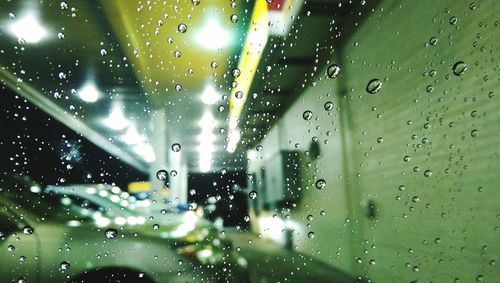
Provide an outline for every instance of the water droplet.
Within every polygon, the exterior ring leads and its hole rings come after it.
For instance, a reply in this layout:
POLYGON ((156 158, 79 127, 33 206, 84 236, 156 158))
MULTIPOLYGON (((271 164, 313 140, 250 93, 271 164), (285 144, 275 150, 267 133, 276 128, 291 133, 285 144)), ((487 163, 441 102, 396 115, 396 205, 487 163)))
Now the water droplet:
POLYGON ((232 72, 233 77, 236 78, 240 76, 241 75, 241 71, 237 68, 235 68, 232 72))
POLYGON ((62 10, 67 10, 68 8, 68 4, 64 1, 63 0, 60 4, 61 11, 62 10))
POLYGON ((103 56, 107 55, 107 50, 105 49, 101 49, 100 52, 101 56, 103 56))
POLYGON ((182 23, 178 25, 178 31, 181 33, 185 33, 187 30, 187 26, 183 23, 182 23))
POLYGON ((324 179, 320 179, 316 181, 315 185, 317 189, 324 189, 326 186, 326 181, 324 179))
POLYGON ((377 138, 377 143, 383 143, 383 139, 384 138, 381 137, 377 138))
POLYGON ((249 194, 249 198, 253 200, 257 198, 257 192, 255 191, 251 191, 249 194))
POLYGON ((467 69, 467 65, 462 61, 458 61, 452 66, 452 70, 455 75, 458 76, 462 76, 465 72, 467 69))
POLYGON ((153 224, 152 228, 154 229, 152 230, 158 230, 160 228, 159 224, 153 224))
POLYGON ((181 150, 181 145, 177 143, 174 143, 171 148, 173 150, 171 151, 178 152, 181 150))
POLYGON ((458 18, 454 16, 449 19, 449 23, 452 25, 456 25, 458 21, 458 18))
POLYGON ((157 179, 161 181, 165 181, 167 178, 167 171, 162 169, 162 170, 157 171, 156 175, 157 179))
POLYGON ((306 120, 311 120, 313 116, 313 114, 310 110, 306 110, 303 114, 303 119, 306 120))
POLYGON ((214 61, 211 62, 211 67, 214 69, 218 67, 218 62, 214 60, 214 61))
POLYGON ((311 231, 310 231, 307 236, 309 237, 307 238, 313 239, 315 237, 315 233, 311 231))
POLYGON ((369 81, 366 87, 366 91, 371 94, 375 94, 380 91, 380 90, 382 87, 382 82, 378 79, 373 79, 369 81))
POLYGON ((170 175, 173 177, 177 176, 177 174, 178 174, 176 170, 171 170, 170 175))
POLYGON ((409 156, 404 156, 403 161, 406 162, 407 162, 411 160, 411 157, 409 156))
POLYGON ((312 215, 308 215, 307 218, 308 221, 312 221, 313 220, 313 216, 312 215))
POLYGON ((178 58, 182 56, 182 53, 178 50, 177 49, 174 53, 174 55, 177 59, 178 58))
POLYGON ((192 2, 191 0, 192 4, 196 6, 200 4, 200 0, 192 0, 192 2))
POLYGON ((230 17, 231 22, 236 23, 238 20, 238 16, 236 14, 232 14, 230 17))
POLYGON ((68 261, 64 261, 60 263, 60 270, 68 270, 70 267, 70 263, 66 262, 68 261))
POLYGON ((235 94, 235 96, 237 99, 241 99, 243 96, 243 92, 239 91, 238 90, 235 94))
POLYGON ((373 259, 372 258, 369 262, 370 265, 375 265, 376 263, 377 262, 373 259))
POLYGON ((11 252, 15 251, 15 246, 11 245, 10 244, 7 248, 8 251, 11 252))
POLYGON ((245 215, 243 219, 244 219, 245 222, 249 222, 250 221, 250 217, 247 215, 245 215))
POLYGON ((340 71, 340 67, 336 64, 331 64, 327 69, 327 76, 332 79, 336 78, 339 75, 340 71))
POLYGON ((176 91, 181 91, 182 89, 182 85, 178 84, 176 84, 175 87, 176 91))
POLYGON ((322 216, 326 215, 326 213, 323 209, 321 212, 320 210, 320 215, 322 216))
POLYGON ((438 40, 437 37, 433 37, 435 36, 431 37, 431 39, 429 39, 429 44, 433 46, 437 44, 438 40))
POLYGON ((219 105, 221 106, 218 106, 218 111, 220 112, 224 112, 225 108, 223 105, 219 105))
POLYGON ((31 235, 33 233, 34 229, 30 226, 25 226, 23 229, 23 234, 27 235, 31 235))
POLYGON ((105 231, 105 234, 106 238, 111 239, 115 238, 117 235, 117 231, 114 229, 110 228, 105 231))
POLYGON ((432 171, 430 170, 425 170, 424 173, 425 178, 426 177, 430 177, 432 175, 432 171))
POLYGON ((326 111, 330 111, 333 110, 334 106, 333 102, 329 101, 328 101, 324 104, 324 108, 326 111))

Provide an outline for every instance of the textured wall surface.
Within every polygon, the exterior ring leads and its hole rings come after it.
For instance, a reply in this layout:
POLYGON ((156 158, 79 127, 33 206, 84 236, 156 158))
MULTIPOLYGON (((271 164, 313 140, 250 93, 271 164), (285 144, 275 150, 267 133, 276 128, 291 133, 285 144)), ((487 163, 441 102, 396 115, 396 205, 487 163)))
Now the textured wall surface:
POLYGON ((498 267, 499 243, 500 158, 499 154, 500 134, 500 109, 498 101, 499 71, 499 7, 497 1, 383 1, 349 38, 338 56, 330 61, 340 65, 342 74, 334 80, 320 74, 314 86, 309 86, 262 142, 263 150, 250 164, 255 169, 279 149, 296 149, 302 151, 301 178, 302 197, 289 212, 289 220, 294 228, 294 244, 299 251, 351 272, 367 276, 376 282, 498 282, 500 275, 498 267), (305 153, 314 137, 318 138, 322 156, 311 161, 305 153), (382 88, 373 95, 365 90, 371 79, 380 79, 382 88), (374 220, 366 217, 366 204, 372 200, 377 211, 374 220), (314 187, 317 179, 324 179, 328 185, 321 190, 314 187), (313 111, 313 118, 307 122, 301 115, 307 110, 313 111), (453 66, 462 61, 468 68, 459 75, 461 65, 454 71, 453 66), (333 100, 334 110, 325 111, 324 103, 333 100))

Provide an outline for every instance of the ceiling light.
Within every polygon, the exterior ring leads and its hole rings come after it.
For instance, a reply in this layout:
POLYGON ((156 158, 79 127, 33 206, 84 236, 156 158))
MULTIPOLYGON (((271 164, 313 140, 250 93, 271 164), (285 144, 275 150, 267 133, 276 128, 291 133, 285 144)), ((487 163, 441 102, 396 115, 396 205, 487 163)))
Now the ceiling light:
POLYGON ((229 32, 225 29, 214 19, 210 19, 201 29, 196 36, 195 41, 202 47, 212 50, 216 50, 227 46, 230 42, 230 36, 229 32))
POLYGON ((78 91, 78 96, 84 101, 89 103, 93 103, 97 101, 100 95, 99 96, 99 91, 93 81, 87 81, 78 91))
POLYGON ((130 145, 134 145, 142 142, 146 139, 145 138, 144 136, 139 134, 135 126, 129 126, 126 132, 121 138, 124 142, 130 145))
POLYGON ((217 122, 214 118, 212 114, 210 112, 206 112, 200 120, 198 124, 202 129, 203 130, 208 129, 210 130, 216 127, 217 126, 217 122))
POLYGON ((218 93, 211 84, 208 84, 205 88, 201 96, 201 99, 204 104, 211 105, 216 104, 219 99, 219 95, 218 93))
POLYGON ((137 155, 141 156, 145 161, 149 163, 153 162, 156 158, 154 152, 152 148, 149 144, 141 143, 139 143, 133 147, 133 149, 137 155))
POLYGON ((113 130, 122 130, 126 128, 129 124, 130 123, 124 115, 121 105, 122 104, 116 103, 115 103, 111 111, 110 115, 106 118, 104 119, 103 123, 108 127, 113 130))
POLYGON ((18 40, 22 40, 27 43, 37 43, 48 35, 47 29, 43 27, 34 13, 29 13, 24 15, 20 18, 14 22, 10 24, 8 28, 10 32, 18 38, 18 40))
POLYGON ((233 153, 236 149, 237 145, 241 138, 241 134, 239 129, 233 129, 235 130, 231 130, 228 136, 229 141, 228 139, 227 151, 231 153, 233 153))

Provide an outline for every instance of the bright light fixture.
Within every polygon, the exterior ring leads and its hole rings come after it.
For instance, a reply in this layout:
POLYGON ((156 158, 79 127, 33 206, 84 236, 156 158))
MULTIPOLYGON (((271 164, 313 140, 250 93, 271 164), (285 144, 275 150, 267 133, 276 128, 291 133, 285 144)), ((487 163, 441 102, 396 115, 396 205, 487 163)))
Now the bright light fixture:
POLYGON ((226 47, 230 42, 231 36, 229 32, 225 29, 214 19, 210 19, 202 28, 196 36, 195 40, 200 46, 211 50, 215 50, 226 47))
POLYGON ((90 81, 87 81, 78 91, 78 96, 84 101, 89 103, 93 103, 97 101, 98 100, 100 95, 99 91, 94 82, 90 81))
POLYGON ((134 145, 142 142, 146 139, 145 138, 144 136, 139 134, 135 126, 136 125, 130 125, 127 129, 126 133, 121 137, 122 140, 129 145, 134 145))
POLYGON ((129 124, 130 123, 124 115, 121 105, 122 104, 116 103, 115 103, 112 108, 110 115, 106 118, 104 119, 103 123, 108 127, 113 130, 119 131, 125 129, 129 124))
POLYGON ((152 148, 149 144, 141 143, 139 143, 133 147, 133 149, 135 152, 137 154, 143 157, 144 160, 149 163, 153 162, 156 158, 154 152, 152 148))
POLYGON ((235 130, 231 130, 228 136, 229 141, 228 139, 227 151, 231 153, 233 153, 236 149, 237 145, 241 138, 241 133, 239 129, 233 129, 235 130))
POLYGON ((14 35, 19 39, 17 40, 22 40, 27 43, 31 43, 34 44, 39 42, 49 34, 45 27, 43 27, 34 13, 27 13, 9 25, 8 30, 14 35))
POLYGON ((212 85, 213 84, 207 84, 201 96, 201 99, 204 104, 211 105, 216 104, 219 99, 220 98, 218 93, 212 85))

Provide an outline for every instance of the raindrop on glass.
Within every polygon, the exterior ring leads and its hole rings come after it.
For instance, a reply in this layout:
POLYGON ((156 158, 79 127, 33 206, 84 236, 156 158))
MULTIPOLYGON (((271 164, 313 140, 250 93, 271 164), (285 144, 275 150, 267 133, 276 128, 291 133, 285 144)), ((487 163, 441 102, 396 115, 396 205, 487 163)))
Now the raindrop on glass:
POLYGON ((311 232, 308 233, 308 238, 313 239, 315 237, 315 233, 311 231, 311 232))
POLYGON ((436 37, 431 37, 429 41, 429 44, 433 46, 437 44, 438 40, 436 37))
POLYGON ((211 67, 214 69, 218 67, 218 62, 214 60, 214 61, 211 62, 211 67))
POLYGON ((327 76, 332 79, 336 78, 340 72, 340 68, 337 64, 333 64, 329 66, 327 70, 327 76))
POLYGON ((235 68, 232 72, 233 77, 237 78, 238 77, 240 76, 241 72, 238 68, 235 68))
POLYGON ((467 65, 462 61, 458 61, 452 66, 452 70, 455 75, 458 76, 462 76, 465 72, 467 69, 467 65))
POLYGON ((324 189, 326 186, 326 181, 324 179, 321 179, 317 180, 315 185, 317 189, 324 189))
POLYGON ((230 17, 231 22, 236 23, 238 20, 238 16, 236 14, 232 14, 230 17))
POLYGON ((253 200, 257 198, 257 192, 253 191, 252 190, 249 194, 249 198, 253 200))
POLYGON ((167 178, 167 171, 165 170, 160 170, 158 171, 157 171, 156 175, 157 179, 161 181, 165 181, 167 178))
POLYGON ((235 96, 237 99, 241 99, 243 96, 243 92, 239 91, 238 90, 235 94, 235 96))
POLYGON ((181 145, 177 143, 174 143, 171 148, 173 150, 171 151, 178 152, 181 150, 181 145))
POLYGON ((70 267, 70 263, 66 262, 68 261, 64 261, 60 263, 60 269, 64 271, 64 270, 68 270, 70 267))
POLYGON ((200 4, 200 0, 192 0, 192 2, 191 0, 192 4, 196 6, 200 4))
POLYGON ((34 231, 32 227, 30 226, 25 226, 23 229, 23 234, 27 235, 31 235, 33 232, 34 231))
POLYGON ((105 234, 106 238, 111 239, 115 238, 117 235, 117 231, 114 229, 107 229, 105 232, 105 234))
POLYGON ((330 111, 333 110, 334 106, 333 102, 329 101, 328 101, 324 104, 324 108, 326 111, 330 111))
POLYGON ((185 33, 187 30, 187 26, 183 23, 182 23, 178 25, 178 31, 181 33, 185 33))
POLYGON ((369 81, 366 87, 366 91, 371 94, 375 94, 380 91, 380 90, 382 87, 382 82, 378 79, 373 79, 369 81))
POLYGON ((310 110, 306 110, 303 114, 303 119, 306 120, 311 120, 313 116, 313 114, 310 110))

